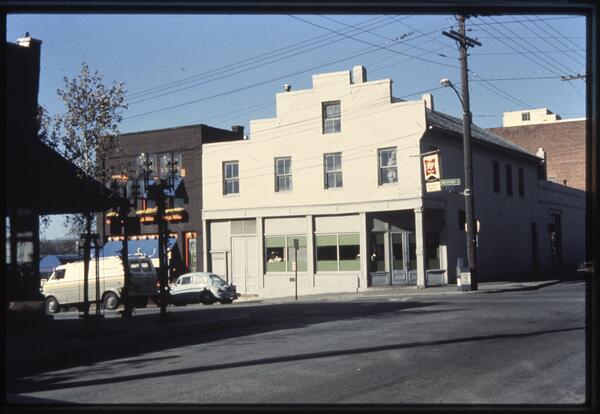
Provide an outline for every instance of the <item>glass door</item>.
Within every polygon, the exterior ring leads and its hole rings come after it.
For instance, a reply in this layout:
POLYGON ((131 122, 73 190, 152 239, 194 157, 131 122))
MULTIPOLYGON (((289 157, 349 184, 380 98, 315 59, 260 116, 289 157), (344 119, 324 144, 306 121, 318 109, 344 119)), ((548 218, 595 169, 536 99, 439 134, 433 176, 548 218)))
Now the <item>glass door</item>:
POLYGON ((398 233, 391 233, 391 261, 392 267, 391 271, 392 275, 392 284, 407 284, 407 277, 406 260, 404 248, 406 244, 405 241, 405 233, 400 232, 398 233))
POLYGON ((386 232, 372 232, 370 238, 369 274, 370 276, 370 286, 381 286, 390 285, 390 280, 389 273, 387 266, 386 252, 387 248, 386 238, 387 234, 386 232))

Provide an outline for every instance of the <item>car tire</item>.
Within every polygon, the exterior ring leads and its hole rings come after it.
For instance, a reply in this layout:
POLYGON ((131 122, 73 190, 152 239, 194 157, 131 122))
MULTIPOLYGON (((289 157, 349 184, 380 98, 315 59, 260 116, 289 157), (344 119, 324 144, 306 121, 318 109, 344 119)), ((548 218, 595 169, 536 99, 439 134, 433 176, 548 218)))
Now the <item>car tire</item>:
POLYGON ((60 306, 58 302, 55 297, 51 296, 46 299, 45 303, 46 313, 49 314, 53 314, 57 313, 60 309, 60 306))
POLYGON ((200 295, 200 303, 202 303, 204 305, 212 305, 214 302, 214 298, 211 292, 209 291, 203 291, 200 295))
POLYGON ((106 292, 104 295, 103 299, 104 309, 109 310, 113 310, 117 309, 119 305, 119 301, 117 295, 113 292, 106 292))

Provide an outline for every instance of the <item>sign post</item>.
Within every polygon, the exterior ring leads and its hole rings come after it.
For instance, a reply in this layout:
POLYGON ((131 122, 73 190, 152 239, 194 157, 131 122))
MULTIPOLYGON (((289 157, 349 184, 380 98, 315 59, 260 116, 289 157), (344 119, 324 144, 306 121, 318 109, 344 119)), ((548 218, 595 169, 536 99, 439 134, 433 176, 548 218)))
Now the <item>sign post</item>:
POLYGON ((299 240, 295 238, 293 241, 293 245, 295 254, 294 255, 293 268, 295 276, 294 275, 295 283, 295 300, 299 299, 298 298, 298 287, 297 258, 297 253, 299 246, 299 240))

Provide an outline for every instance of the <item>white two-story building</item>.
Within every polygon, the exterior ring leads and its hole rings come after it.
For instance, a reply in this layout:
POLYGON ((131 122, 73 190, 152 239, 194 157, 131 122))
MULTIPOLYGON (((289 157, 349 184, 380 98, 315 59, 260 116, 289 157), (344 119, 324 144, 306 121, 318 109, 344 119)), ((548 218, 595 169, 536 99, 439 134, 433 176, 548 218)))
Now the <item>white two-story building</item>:
MULTIPOLYGON (((241 293, 272 297, 294 295, 297 283, 298 294, 358 291, 375 286, 404 284, 422 287, 455 282, 457 259, 466 257, 463 186, 449 187, 455 191, 426 192, 421 154, 439 151, 442 178, 460 178, 463 185, 462 120, 435 111, 431 94, 420 100, 403 101, 393 97, 391 79, 367 81, 365 67, 357 66, 353 70, 313 75, 313 89, 277 93, 275 118, 251 121, 249 140, 204 144, 202 155, 204 268, 227 277, 241 293)), ((573 266, 584 257, 584 224, 585 202, 584 193, 539 179, 541 158, 483 129, 473 126, 473 147, 475 211, 480 224, 477 253, 479 281, 511 277, 554 267, 573 266)))

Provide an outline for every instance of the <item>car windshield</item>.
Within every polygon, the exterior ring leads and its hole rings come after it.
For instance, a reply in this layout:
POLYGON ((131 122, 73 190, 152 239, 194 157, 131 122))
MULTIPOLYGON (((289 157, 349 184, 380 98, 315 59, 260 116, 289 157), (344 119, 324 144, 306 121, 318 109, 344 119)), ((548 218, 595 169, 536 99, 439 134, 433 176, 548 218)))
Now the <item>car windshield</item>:
POLYGON ((211 279, 215 282, 220 285, 225 285, 228 283, 226 282, 218 276, 214 274, 210 274, 211 279))

